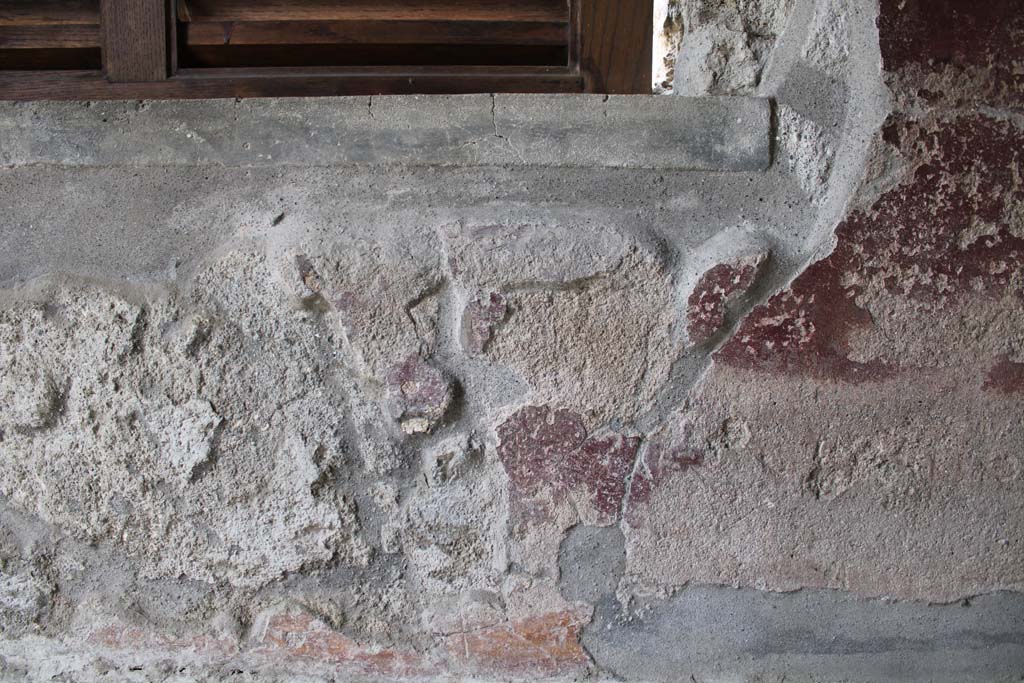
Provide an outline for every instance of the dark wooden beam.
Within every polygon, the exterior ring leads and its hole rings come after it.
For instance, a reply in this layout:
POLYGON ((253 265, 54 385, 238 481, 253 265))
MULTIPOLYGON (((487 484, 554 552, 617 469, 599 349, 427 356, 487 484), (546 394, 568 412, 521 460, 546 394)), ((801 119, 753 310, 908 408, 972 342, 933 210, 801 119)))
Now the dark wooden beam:
POLYGON ((461 21, 545 21, 563 22, 568 19, 568 0, 292 0, 177 0, 178 19, 183 22, 226 21, 341 21, 364 20, 461 21))
POLYGON ((289 45, 420 44, 496 45, 566 45, 568 41, 569 22, 495 22, 473 21, 391 21, 352 20, 348 21, 284 21, 262 22, 234 21, 195 21, 181 24, 184 41, 189 46, 289 45))
POLYGON ((94 24, 62 24, 19 26, 7 26, 0 23, 0 49, 56 49, 95 48, 100 46, 100 28, 98 22, 94 24))
POLYGON ((613 94, 651 94, 652 87, 653 0, 578 0, 580 16, 580 67, 584 77, 586 92, 613 94))
POLYGON ((98 3, 94 0, 0 0, 0 26, 41 26, 87 24, 99 24, 99 18, 97 9, 98 3))
POLYGON ((101 0, 101 22, 103 38, 103 62, 106 75, 111 82, 125 83, 161 81, 167 78, 169 69, 167 19, 167 0, 101 0))
POLYGON ((173 77, 157 82, 111 82, 95 71, 0 72, 0 100, 58 100, 177 99, 336 96, 405 94, 449 94, 503 92, 569 93, 583 91, 582 78, 566 68, 538 67, 461 67, 456 69, 375 67, 360 69, 182 69, 173 77))

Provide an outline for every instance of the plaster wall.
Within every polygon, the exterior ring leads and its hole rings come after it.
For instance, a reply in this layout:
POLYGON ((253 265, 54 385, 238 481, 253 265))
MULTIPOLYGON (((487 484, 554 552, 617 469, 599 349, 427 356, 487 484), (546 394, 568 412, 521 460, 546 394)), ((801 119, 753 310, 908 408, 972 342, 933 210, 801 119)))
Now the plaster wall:
POLYGON ((1024 21, 1014 1, 679 0, 664 7, 664 44, 678 47, 659 97, 486 96, 0 105, 0 681, 138 681, 1020 681, 1024 675, 1024 110, 1024 21))

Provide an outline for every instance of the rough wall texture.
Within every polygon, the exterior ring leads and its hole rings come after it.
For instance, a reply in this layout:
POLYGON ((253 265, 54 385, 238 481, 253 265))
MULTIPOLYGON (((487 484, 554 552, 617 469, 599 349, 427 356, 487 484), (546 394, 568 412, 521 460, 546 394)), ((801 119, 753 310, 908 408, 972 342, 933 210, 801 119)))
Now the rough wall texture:
POLYGON ((496 680, 755 681, 1020 680, 1024 675, 1024 212, 1023 16, 1015 1, 701 1, 672 3, 668 19, 680 30, 676 93, 771 98, 772 112, 756 100, 680 102, 476 97, 281 103, 6 105, 0 114, 0 299, 0 679, 15 681, 300 681, 496 680), (665 121, 703 122, 698 132, 665 132, 665 121))

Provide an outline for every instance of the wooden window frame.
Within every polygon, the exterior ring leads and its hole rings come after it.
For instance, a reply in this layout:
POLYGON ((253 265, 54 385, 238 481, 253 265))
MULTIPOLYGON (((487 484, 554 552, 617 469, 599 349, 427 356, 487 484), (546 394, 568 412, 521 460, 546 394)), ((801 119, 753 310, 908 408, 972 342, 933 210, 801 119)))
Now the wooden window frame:
POLYGON ((101 0, 102 70, 58 71, 0 71, 0 100, 189 99, 353 95, 491 93, 505 92, 560 93, 647 94, 651 92, 651 54, 653 38, 653 0, 566 0, 571 18, 567 66, 507 67, 376 67, 177 68, 175 0, 101 0))

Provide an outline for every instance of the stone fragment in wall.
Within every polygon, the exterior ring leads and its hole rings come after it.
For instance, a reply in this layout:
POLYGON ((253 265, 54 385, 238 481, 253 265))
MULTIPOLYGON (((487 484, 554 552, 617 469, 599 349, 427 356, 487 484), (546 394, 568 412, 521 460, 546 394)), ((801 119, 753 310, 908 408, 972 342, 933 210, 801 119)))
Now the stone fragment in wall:
MULTIPOLYGON (((205 524, 210 529, 201 562, 190 556, 165 556, 144 570, 143 576, 163 576, 176 571, 201 578, 216 576, 238 586, 249 587, 259 586, 281 574, 333 560, 348 566, 366 566, 373 550, 361 539, 358 519, 352 506, 330 485, 333 474, 324 461, 329 456, 322 446, 309 444, 296 432, 285 433, 282 446, 263 465, 268 471, 264 487, 250 493, 239 486, 231 506, 207 516, 205 524)), ((190 536, 183 531, 168 535, 170 540, 182 544, 190 542, 190 536)), ((204 500, 209 494, 204 490, 201 494, 204 500)))
POLYGON ((778 128, 777 141, 780 152, 790 173, 794 175, 797 182, 808 197, 816 203, 822 201, 827 190, 827 183, 830 176, 835 155, 835 149, 826 132, 814 121, 786 105, 781 105, 778 109, 778 128))
POLYGON ((759 279, 769 258, 767 250, 723 260, 704 271, 687 299, 686 317, 688 341, 694 345, 703 345, 713 340, 726 324, 728 315, 734 311, 736 304, 746 296, 759 279))
POLYGON ((417 354, 413 354, 389 370, 386 377, 386 382, 392 414, 399 423, 403 432, 408 435, 429 433, 441 423, 453 402, 453 383, 440 369, 417 354))
POLYGON ((520 409, 497 428, 499 458, 510 480, 510 499, 513 515, 525 520, 544 521, 551 515, 551 507, 561 501, 571 501, 583 522, 596 525, 608 525, 618 519, 629 476, 636 461, 641 439, 611 432, 589 434, 582 417, 569 410, 544 406, 529 406, 520 409))
POLYGON ((63 394, 63 388, 47 369, 40 367, 38 362, 28 352, 21 357, 0 357, 0 368, 2 372, 0 379, 0 429, 41 430, 54 423, 60 413, 63 394))
POLYGON ((0 558, 0 636, 7 638, 16 638, 41 630, 44 621, 51 609, 51 598, 55 591, 53 583, 32 564, 16 559, 8 559, 0 558))
MULTIPOLYGON (((465 470, 461 476, 438 477, 430 478, 407 494, 401 510, 391 516, 387 523, 392 549, 400 549, 406 559, 406 576, 419 596, 452 596, 480 590, 495 591, 500 587, 505 567, 503 548, 507 517, 503 482, 494 469, 478 468, 468 469, 470 459, 480 456, 464 451, 451 457, 463 460, 465 470)), ((445 465, 455 465, 449 459, 445 465)))
POLYGON ((294 254, 295 277, 293 283, 296 288, 303 303, 308 306, 323 306, 327 304, 324 298, 324 283, 311 260, 304 254, 294 254))
POLYGON ((205 316, 197 315, 189 315, 179 322, 179 333, 177 337, 178 344, 176 350, 183 356, 194 358, 198 357, 204 346, 210 339, 212 324, 205 316))
POLYGON ((483 353, 489 360, 512 370, 532 388, 534 403, 563 405, 586 417, 590 425, 604 425, 615 419, 631 420, 650 401, 668 375, 675 349, 672 331, 675 322, 672 277, 659 252, 622 232, 608 228, 579 229, 568 226, 515 226, 478 228, 450 228, 445 233, 452 273, 468 290, 499 291, 506 300, 507 315, 483 353))
POLYGON ((461 478, 482 462, 484 448, 471 437, 460 435, 443 441, 425 450, 422 457, 422 470, 428 484, 433 487, 443 486, 447 482, 461 478))
POLYGON ((503 295, 497 292, 488 292, 478 291, 466 306, 463 314, 461 331, 462 345, 466 352, 472 355, 478 355, 485 351, 493 336, 497 327, 504 321, 508 313, 507 301, 503 295))
POLYGON ((746 33, 723 30, 715 26, 701 26, 687 33, 677 56, 674 71, 673 94, 692 97, 712 95, 735 95, 751 93, 759 83, 763 64, 757 58, 750 46, 746 33))
POLYGON ((366 471, 377 476, 389 475, 403 466, 408 459, 396 431, 394 420, 381 407, 378 403, 363 395, 354 382, 348 397, 355 434, 354 445, 366 471))
POLYGON ((673 89, 676 58, 683 38, 684 28, 681 3, 677 0, 659 0, 654 3, 655 18, 654 16, 655 30, 653 51, 655 59, 653 67, 653 88, 655 94, 671 94, 673 89))
POLYGON ((344 361, 361 376, 384 383, 390 368, 414 353, 431 354, 436 346, 441 280, 433 255, 427 250, 415 250, 408 244, 377 243, 334 244, 322 250, 285 250, 279 257, 284 278, 299 299, 320 301, 339 330, 344 361))
POLYGON ((182 483, 190 483, 198 467, 207 462, 213 449, 215 434, 222 421, 208 401, 200 399, 193 399, 182 405, 158 404, 143 412, 145 422, 154 436, 162 456, 182 483))
POLYGON ((816 4, 812 27, 802 50, 803 59, 830 75, 840 77, 845 69, 850 54, 850 40, 847 14, 850 10, 849 5, 841 0, 820 0, 816 4))
POLYGON ((762 73, 785 26, 792 6, 792 0, 679 0, 675 11, 682 16, 680 31, 684 37, 675 60, 673 93, 684 96, 729 95, 752 93, 760 83, 762 73))

